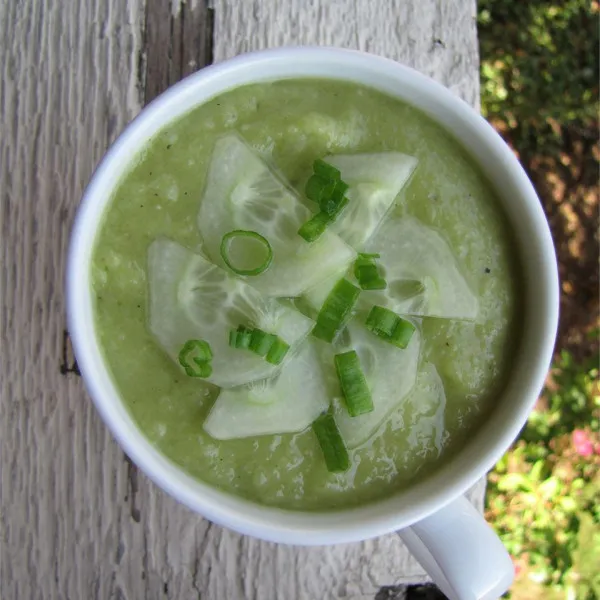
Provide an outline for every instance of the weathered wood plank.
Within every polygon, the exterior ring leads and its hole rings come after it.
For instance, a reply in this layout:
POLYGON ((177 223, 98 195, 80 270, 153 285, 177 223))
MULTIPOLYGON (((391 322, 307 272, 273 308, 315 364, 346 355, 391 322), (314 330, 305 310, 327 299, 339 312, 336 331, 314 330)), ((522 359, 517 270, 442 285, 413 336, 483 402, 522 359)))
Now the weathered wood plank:
MULTIPOLYGON (((0 89, 0 216, 2 259, 0 334, 2 361, 0 367, 0 598, 17 599, 260 598, 373 598, 380 586, 421 579, 422 571, 404 550, 397 536, 332 548, 299 549, 260 542, 216 527, 174 502, 128 463, 91 406, 77 374, 65 330, 63 284, 68 233, 81 192, 105 148, 140 107, 178 79, 210 60, 212 14, 204 1, 118 0, 62 1, 26 0, 0 3, 0 51, 2 74, 0 89)), ((248 49, 307 43, 357 47, 388 56, 414 66, 443 82, 473 104, 478 98, 475 0, 331 0, 325 3, 314 0, 217 0, 214 5, 216 61, 248 49)), ((472 497, 481 506, 482 487, 472 497)))
POLYGON ((329 45, 363 50, 391 58, 415 68, 441 82, 473 106, 479 107, 479 59, 476 26, 476 0, 330 0, 325 2, 318 0, 247 0, 241 1, 215 0, 215 29, 214 62, 248 51, 271 47, 301 45, 329 45))
POLYGON ((175 0, 171 3, 163 0, 147 0, 145 13, 144 44, 143 58, 146 67, 141 84, 144 90, 144 102, 149 102, 168 87, 187 75, 212 62, 212 18, 213 12, 203 0, 187 3, 183 1, 175 0))

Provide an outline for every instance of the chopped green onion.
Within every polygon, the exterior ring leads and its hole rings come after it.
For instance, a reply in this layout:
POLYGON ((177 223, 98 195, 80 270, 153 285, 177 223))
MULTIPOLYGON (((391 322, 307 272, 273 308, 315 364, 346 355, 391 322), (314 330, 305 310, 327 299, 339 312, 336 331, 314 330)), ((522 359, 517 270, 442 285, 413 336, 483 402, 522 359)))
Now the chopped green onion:
POLYGON ((415 326, 411 322, 401 318, 395 313, 386 308, 379 306, 373 306, 366 320, 366 327, 374 334, 388 342, 400 348, 406 348, 415 330, 415 326))
POLYGON ((312 242, 322 235, 331 220, 327 214, 319 212, 303 224, 298 231, 299 235, 308 242, 312 242))
POLYGON ((271 264, 273 257, 273 252, 270 244, 266 238, 255 231, 238 230, 234 230, 227 233, 223 236, 220 248, 220 253, 225 263, 232 271, 238 275, 247 276, 255 276, 265 271, 271 264), (229 257, 229 253, 231 244, 235 238, 249 238, 258 242, 264 247, 266 254, 263 263, 256 267, 251 269, 241 269, 232 264, 229 257))
POLYGON ((398 347, 403 348, 407 347, 414 333, 415 329, 415 325, 409 321, 403 319, 399 319, 399 322, 396 327, 391 337, 391 342, 398 347))
POLYGON ((235 330, 231 330, 229 333, 229 346, 233 348, 237 348, 237 342, 238 332, 235 330))
POLYGON ((344 195, 349 186, 341 180, 335 184, 335 188, 330 196, 321 200, 319 204, 320 204, 321 211, 330 216, 337 215, 340 211, 343 204, 344 207, 347 202, 344 202, 345 197, 344 195))
POLYGON ((372 263, 362 264, 358 264, 357 265, 358 261, 356 261, 354 267, 354 272, 355 276, 360 283, 371 280, 379 278, 379 273, 376 265, 372 263))
POLYGON ((333 472, 344 472, 350 468, 350 459, 345 445, 333 416, 331 413, 325 413, 320 416, 313 422, 312 427, 322 451, 328 471, 333 472))
POLYGON ((395 313, 383 307, 375 305, 370 311, 366 321, 366 327, 377 336, 384 337, 391 337, 400 318, 395 313))
POLYGON ((277 339, 276 335, 267 333, 257 328, 252 331, 249 347, 249 349, 259 356, 264 357, 269 351, 271 347, 277 339))
POLYGON ((313 164, 313 172, 324 179, 337 181, 341 178, 341 174, 339 170, 331 165, 325 161, 321 159, 316 159, 313 164))
POLYGON ((398 316, 393 312, 383 307, 375 305, 371 309, 368 316, 367 315, 366 325, 369 330, 377 335, 386 336, 391 336, 394 330, 398 320, 398 316))
POLYGON ((337 333, 342 329, 349 318, 350 318, 352 309, 360 293, 359 289, 351 283, 345 279, 341 279, 333 288, 327 297, 321 308, 317 317, 317 321, 312 333, 314 336, 327 342, 332 342, 337 333))
POLYGON ((249 347, 252 335, 252 330, 249 329, 242 325, 240 325, 237 330, 236 343, 236 348, 243 349, 248 349, 249 347))
POLYGON ((380 253, 359 253, 358 255, 358 259, 376 259, 380 258, 380 253))
POLYGON ((353 417, 373 411, 374 408, 371 396, 365 377, 362 371, 359 359, 355 350, 335 355, 334 360, 336 369, 344 397, 346 406, 349 414, 353 417))
POLYGON ((250 329, 240 324, 237 329, 230 331, 229 338, 229 345, 237 349, 247 349, 262 357, 272 364, 278 365, 282 362, 290 347, 286 342, 274 334, 267 333, 260 329, 250 329))
POLYGON ((381 278, 376 279, 367 281, 362 284, 361 288, 368 291, 375 290, 379 290, 386 289, 387 283, 385 279, 381 278))
POLYGON ((187 375, 191 377, 200 377, 204 378, 209 377, 212 373, 211 361, 213 356, 212 351, 208 342, 201 340, 188 340, 181 349, 178 356, 179 363, 184 369, 187 375))
POLYGON ((300 227, 298 234, 308 242, 312 242, 322 235, 325 230, 339 215, 348 203, 348 198, 344 195, 349 186, 340 179, 341 175, 340 171, 321 159, 316 159, 313 164, 313 174, 308 180, 305 187, 305 196, 319 204, 320 211, 300 227))
POLYGON ((299 235, 308 242, 312 242, 319 238, 330 224, 334 222, 348 203, 348 198, 344 196, 338 205, 335 213, 330 215, 323 211, 316 214, 303 224, 298 231, 299 235))
POLYGON ((380 276, 378 268, 374 261, 379 258, 379 254, 364 254, 360 253, 354 264, 354 274, 362 290, 372 290, 385 289, 387 284, 384 278, 380 276))
POLYGON ((380 276, 376 266, 374 265, 369 265, 365 266, 361 266, 358 270, 354 271, 360 286, 364 290, 376 290, 385 289, 387 286, 387 282, 380 276))
POLYGON ((282 361, 287 353, 290 347, 287 343, 279 338, 277 338, 269 350, 266 356, 266 361, 270 363, 275 365, 279 365, 282 361))
POLYGON ((331 197, 336 187, 336 182, 328 179, 325 179, 315 174, 309 178, 305 187, 305 194, 307 198, 319 204, 324 200, 331 197))
MULTIPOLYGON (((346 196, 342 196, 340 200, 336 204, 336 208, 334 212, 328 215, 329 219, 328 224, 333 223, 339 216, 347 205, 349 200, 346 196)), ((322 210, 321 213, 326 212, 322 210)))

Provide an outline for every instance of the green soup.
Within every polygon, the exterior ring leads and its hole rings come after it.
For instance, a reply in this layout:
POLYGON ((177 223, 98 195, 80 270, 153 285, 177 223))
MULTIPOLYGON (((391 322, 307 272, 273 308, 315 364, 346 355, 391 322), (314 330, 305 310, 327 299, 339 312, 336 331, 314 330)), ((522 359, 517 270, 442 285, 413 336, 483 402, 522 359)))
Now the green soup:
POLYGON ((416 108, 376 91, 350 83, 309 79, 280 81, 242 87, 219 96, 166 126, 132 161, 131 168, 119 183, 99 231, 93 256, 92 273, 96 326, 104 356, 123 401, 141 430, 156 447, 189 474, 223 490, 263 504, 295 509, 310 510, 354 506, 388 495, 429 474, 460 449, 493 408, 510 368, 510 357, 517 345, 519 276, 508 226, 492 188, 458 142, 416 108), (301 195, 315 159, 338 154, 402 152, 419 160, 415 171, 387 216, 388 228, 411 219, 438 232, 450 248, 462 277, 479 304, 476 320, 428 317, 414 319, 421 341, 419 364, 434 365, 442 383, 446 403, 432 403, 419 396, 427 391, 419 382, 370 438, 349 451, 351 468, 341 473, 330 473, 312 428, 298 432, 218 441, 202 428, 220 389, 199 379, 188 377, 157 342, 148 327, 148 247, 157 238, 169 238, 196 252, 203 246, 196 221, 216 140, 234 130, 254 150, 268 159, 301 195))

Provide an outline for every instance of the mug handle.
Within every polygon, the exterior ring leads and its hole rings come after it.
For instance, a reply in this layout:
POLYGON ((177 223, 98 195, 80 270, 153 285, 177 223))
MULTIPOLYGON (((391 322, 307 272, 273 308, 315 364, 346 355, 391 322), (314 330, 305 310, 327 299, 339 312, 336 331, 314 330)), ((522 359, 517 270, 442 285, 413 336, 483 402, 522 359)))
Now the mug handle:
POLYGON ((451 600, 496 600, 510 588, 514 578, 514 565, 507 551, 498 537, 484 519, 463 495, 456 499, 433 514, 405 529, 397 532, 410 551, 444 594, 451 600))

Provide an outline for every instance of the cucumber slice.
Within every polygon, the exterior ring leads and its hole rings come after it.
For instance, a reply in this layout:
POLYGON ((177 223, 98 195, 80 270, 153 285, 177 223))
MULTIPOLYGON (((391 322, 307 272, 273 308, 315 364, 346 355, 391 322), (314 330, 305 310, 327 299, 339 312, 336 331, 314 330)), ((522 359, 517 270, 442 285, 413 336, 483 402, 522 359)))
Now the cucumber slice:
MULTIPOLYGON (((339 280, 346 277, 355 284, 355 280, 352 273, 347 270, 349 269, 343 269, 331 275, 314 286, 306 290, 302 298, 310 307, 318 312, 334 287, 339 280)), ((361 303, 361 296, 359 296, 358 302, 361 303)), ((361 295, 364 293, 362 290, 361 295)))
POLYGON ((420 332, 416 330, 406 349, 400 349, 376 337, 364 327, 364 315, 360 315, 349 323, 346 335, 341 335, 340 348, 335 348, 335 352, 352 348, 358 353, 361 365, 369 386, 374 407, 374 411, 355 417, 351 417, 341 399, 336 399, 334 403, 335 418, 343 438, 349 448, 355 448, 370 438, 411 390, 415 383, 420 353, 420 332))
POLYGON ((323 412, 327 409, 330 403, 325 376, 321 368, 316 345, 312 342, 306 342, 294 357, 275 378, 221 391, 204 424, 205 431, 214 438, 221 440, 282 433, 299 432, 305 429, 323 412))
POLYGON ((460 271, 456 258, 451 248, 436 230, 423 224, 413 217, 401 217, 388 220, 367 244, 367 251, 380 253, 379 266, 383 268, 388 287, 384 290, 375 292, 362 292, 361 301, 367 304, 382 304, 399 314, 473 320, 478 317, 479 303, 460 271))
MULTIPOLYGON (((398 412, 399 417, 401 413, 401 426, 408 430, 408 443, 412 451, 416 451, 421 456, 432 451, 437 457, 441 453, 445 439, 445 415, 446 397, 443 383, 435 366, 428 362, 423 362, 417 375, 415 386, 402 405, 403 410, 398 412)), ((394 425, 394 418, 392 418, 392 428, 394 425)))
POLYGON ((229 347, 229 332, 240 324, 254 326, 278 335, 291 346, 290 355, 306 337, 315 323, 297 311, 261 294, 254 288, 175 242, 163 238, 153 241, 148 251, 149 305, 149 328, 160 344, 175 362, 184 343, 190 339, 203 339, 209 343, 213 352, 212 373, 206 380, 222 387, 232 387, 273 375, 279 368, 251 352, 229 347))
POLYGON ((362 250, 365 244, 381 224, 401 190, 405 185, 414 171, 418 162, 416 158, 397 152, 382 153, 328 156, 324 160, 341 171, 341 179, 350 186, 346 194, 349 200, 348 206, 330 229, 339 235, 344 241, 357 250, 362 250))
MULTIPOLYGON (((224 235, 232 230, 247 230, 257 232, 269 241, 273 254, 273 259, 269 268, 261 274, 244 279, 267 297, 295 297, 331 274, 350 265, 356 253, 334 233, 327 231, 313 243, 309 244, 298 235, 298 228, 313 215, 299 199, 296 193, 284 184, 258 155, 237 135, 231 134, 218 139, 215 145, 207 177, 207 181, 198 216, 198 224, 207 254, 214 263, 226 268, 220 253, 221 242, 224 235)), ((256 264, 261 264, 263 258, 257 257, 256 264)), ((253 258, 246 255, 246 260, 253 258)))

